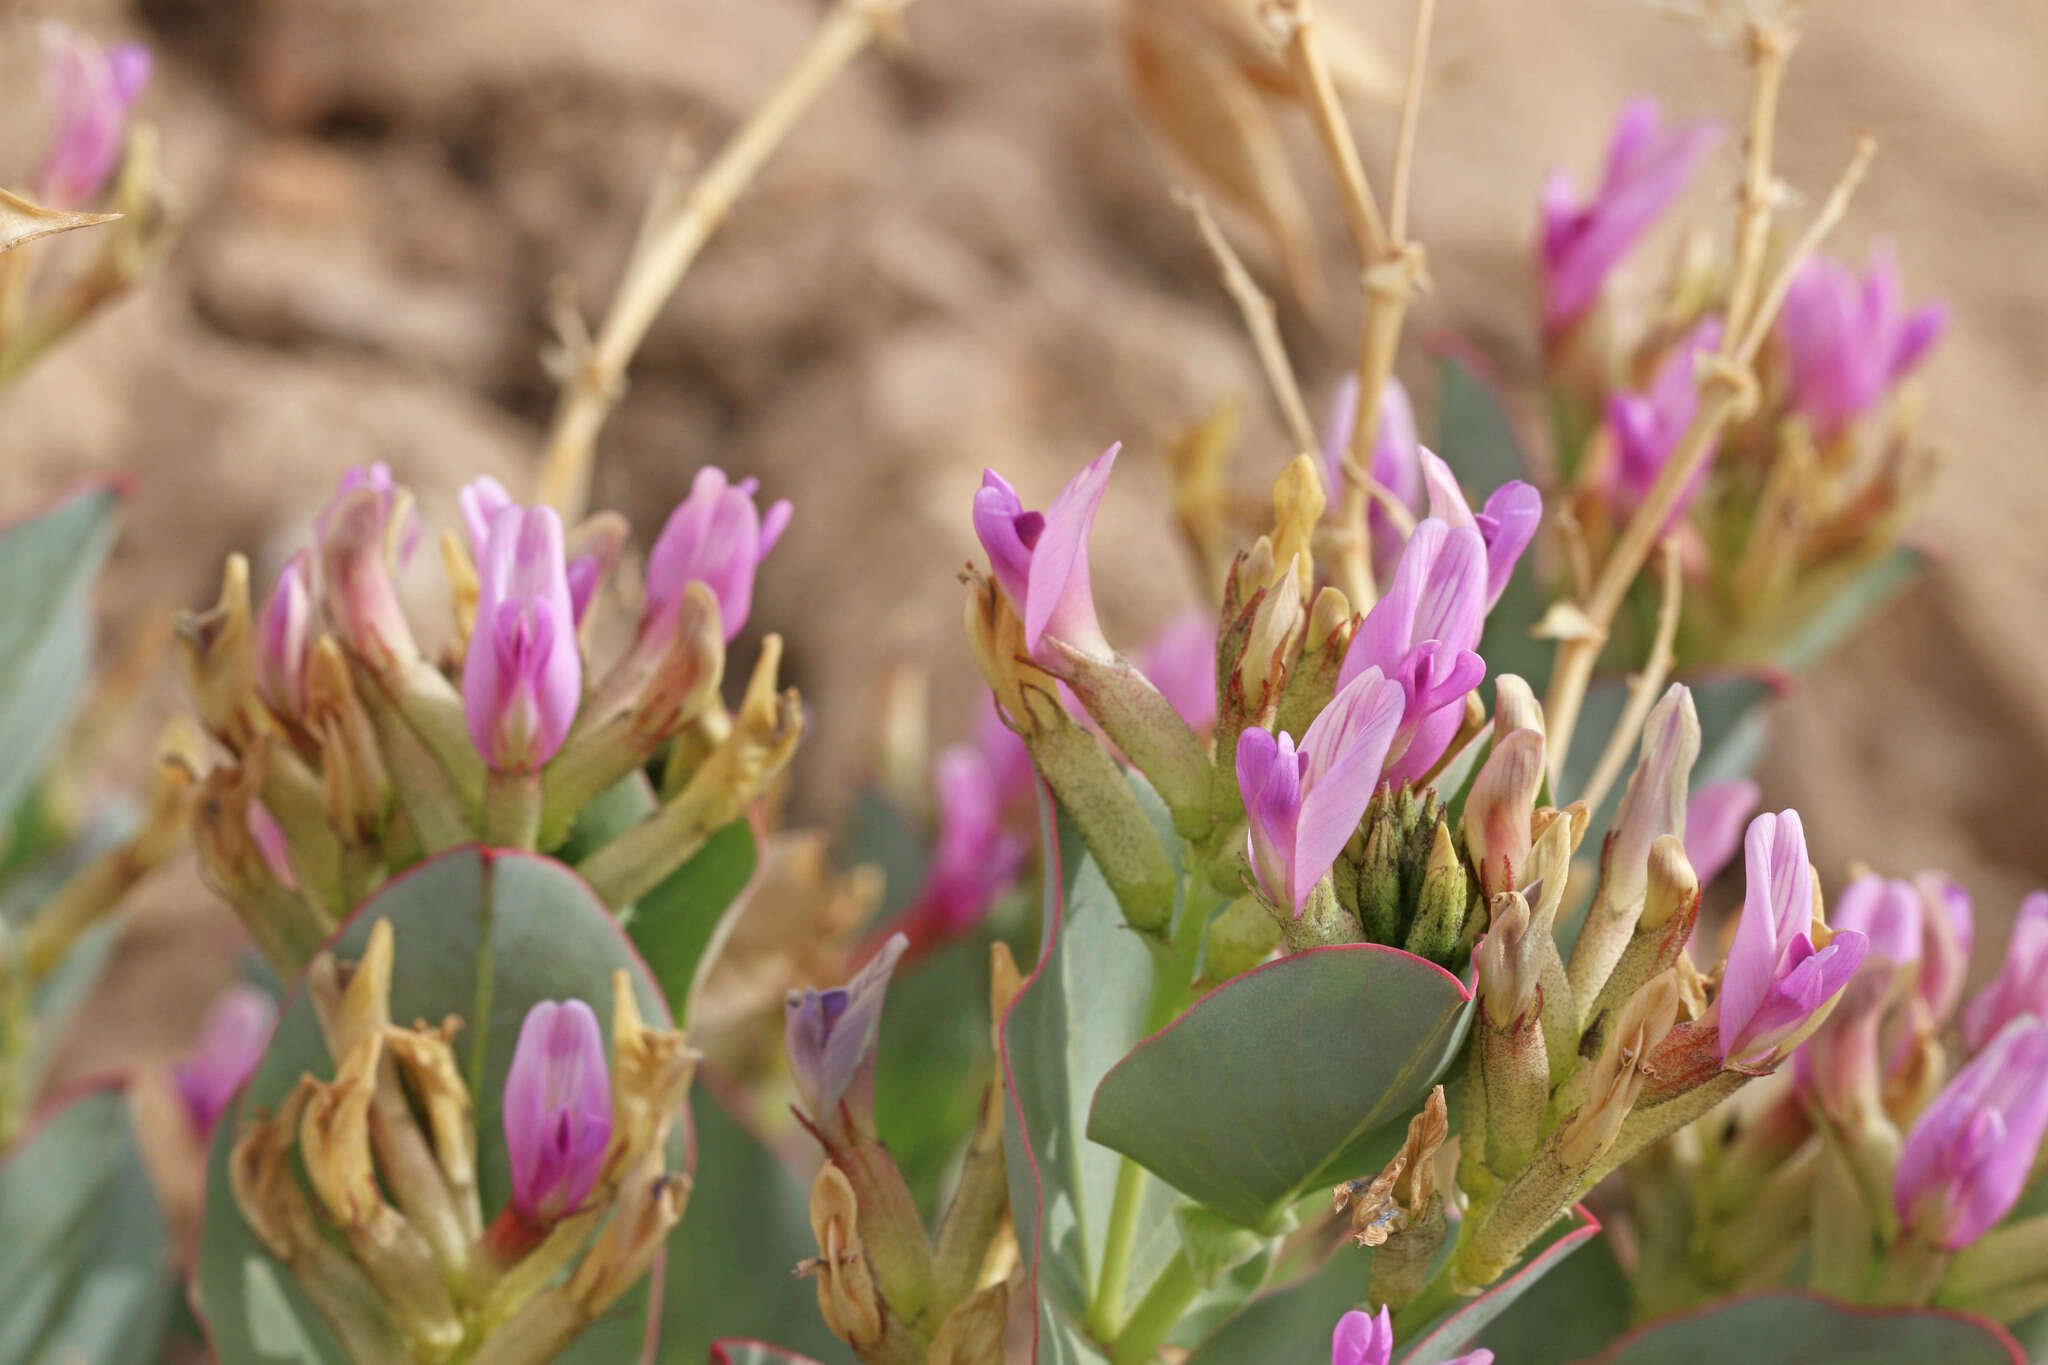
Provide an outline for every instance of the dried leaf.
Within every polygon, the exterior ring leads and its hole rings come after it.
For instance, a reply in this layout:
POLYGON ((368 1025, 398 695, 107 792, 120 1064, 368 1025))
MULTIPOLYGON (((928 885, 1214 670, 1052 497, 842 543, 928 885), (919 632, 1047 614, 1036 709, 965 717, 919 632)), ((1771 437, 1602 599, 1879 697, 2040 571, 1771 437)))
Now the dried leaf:
POLYGON ((121 214, 77 212, 47 208, 0 188, 0 253, 38 238, 78 228, 95 225, 120 218, 121 214))

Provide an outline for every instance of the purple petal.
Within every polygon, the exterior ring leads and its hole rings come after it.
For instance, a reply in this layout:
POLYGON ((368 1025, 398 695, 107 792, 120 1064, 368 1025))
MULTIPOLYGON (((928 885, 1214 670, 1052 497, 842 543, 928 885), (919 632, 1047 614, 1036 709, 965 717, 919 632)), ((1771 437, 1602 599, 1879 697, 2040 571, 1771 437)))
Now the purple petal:
POLYGON ((1332 1335, 1332 1365, 1390 1365, 1393 1346, 1393 1338, 1390 1312, 1384 1305, 1376 1317, 1359 1310, 1349 1311, 1338 1320, 1332 1335))
POLYGON ((1029 584, 1023 612, 1026 650, 1035 652, 1046 634, 1083 649, 1104 653, 1108 651, 1096 617, 1089 572, 1088 539, 1120 445, 1115 443, 1082 470, 1058 494, 1046 511, 1044 530, 1031 552, 1029 584))
POLYGON ((896 933, 846 986, 826 991, 791 992, 786 1004, 786 1041, 800 1096, 813 1122, 826 1127, 837 1125, 842 1103, 871 1119, 875 1051, 888 984, 895 965, 909 945, 904 935, 896 933))
POLYGON ((2006 954, 1996 978, 1965 1006, 1961 1017, 1964 1040, 1973 1048, 1983 1047, 2013 1019, 2025 1013, 2048 1019, 2048 892, 2034 892, 2024 899, 2009 934, 2006 954))
POLYGON ((596 1182, 611 1129, 611 1099, 603 1036, 594 1012, 580 999, 561 1002, 540 1001, 530 1008, 522 1024, 503 1091, 502 1120, 514 1190, 513 1205, 531 1222, 547 1225, 578 1206, 596 1182))
POLYGON ((1795 811, 1781 814, 1762 813, 1751 822, 1745 841, 1747 884, 1745 901, 1727 959, 1719 1002, 1718 1034, 1723 1060, 1733 1054, 1777 978, 1795 936, 1804 933, 1810 924, 1811 888, 1802 835, 1795 811), (1801 891, 1791 887, 1791 868, 1796 861, 1801 891), (1796 927, 1789 933, 1784 926, 1796 921, 1796 927))
POLYGON ((1294 865, 1295 835, 1303 798, 1299 763, 1291 737, 1250 727, 1241 734, 1235 756, 1235 769, 1246 811, 1248 847, 1253 868, 1269 898, 1280 904, 1295 905, 1296 878, 1294 865))
POLYGON ((972 520, 977 536, 990 559, 992 574, 1019 612, 1027 596, 1032 549, 1019 534, 1018 523, 1025 510, 1013 487, 991 468, 984 471, 984 480, 973 501, 972 520))
POLYGON ((1190 728, 1200 733, 1213 727, 1217 714, 1216 672, 1217 622, 1213 612, 1191 607, 1178 614, 1142 648, 1138 660, 1141 671, 1170 702, 1190 728))
POLYGON ((1973 1242, 2009 1212, 2023 1190, 2048 1122, 2048 1026, 2025 1014, 2009 1022, 1927 1107, 1906 1137, 1893 1180, 1894 1205, 1903 1223, 1914 1233, 1956 1250, 1973 1242))
POLYGON ((235 1094, 253 1072, 266 1049, 276 1023, 276 1005, 267 993, 249 986, 233 986, 223 993, 207 1011, 191 1054, 174 1068, 174 1082, 197 1134, 209 1135, 235 1094))
POLYGON ((1487 611, 1496 605, 1512 577, 1520 558, 1533 539, 1541 520, 1543 508, 1541 495, 1533 485, 1516 479, 1502 485, 1487 499, 1481 515, 1481 530, 1485 532, 1487 571, 1487 611), (1484 522, 1491 520, 1494 529, 1488 532, 1484 522))
POLYGON ((551 509, 511 505, 499 510, 491 525, 479 569, 477 624, 465 662, 463 680, 465 712, 473 742, 491 765, 503 771, 535 771, 555 754, 566 736, 580 704, 582 675, 559 516, 551 509))
POLYGON ((691 581, 705 582, 717 599, 726 640, 735 639, 749 618, 756 570, 789 521, 789 504, 780 502, 771 508, 765 524, 754 502, 755 481, 748 479, 733 485, 719 468, 707 465, 696 473, 689 496, 673 511, 650 554, 646 579, 650 611, 673 606, 691 581))
POLYGON ((1316 884, 1328 873, 1359 823, 1378 786, 1388 749, 1402 716, 1404 699, 1400 685, 1369 671, 1342 690, 1304 735, 1305 768, 1292 860, 1295 911, 1299 912, 1316 884), (1317 728, 1330 721, 1334 712, 1339 719, 1320 735, 1317 728))
POLYGON ((1743 827, 1758 803, 1761 788, 1749 778, 1714 781, 1692 793, 1686 807, 1684 840, 1687 855, 1702 886, 1713 881, 1732 859, 1741 844, 1743 827))

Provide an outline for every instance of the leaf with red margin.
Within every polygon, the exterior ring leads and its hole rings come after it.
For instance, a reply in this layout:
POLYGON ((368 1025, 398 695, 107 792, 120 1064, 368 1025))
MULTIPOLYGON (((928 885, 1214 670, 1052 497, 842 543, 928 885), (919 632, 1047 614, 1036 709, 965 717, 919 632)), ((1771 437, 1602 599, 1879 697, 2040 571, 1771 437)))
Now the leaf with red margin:
POLYGON ((1249 1227, 1269 1231, 1284 1211, 1310 1189, 1364 1172, 1365 1152, 1397 1147, 1409 1119, 1459 1053, 1470 1021, 1470 994, 1454 976, 1422 958, 1381 945, 1357 944, 1313 949, 1268 964, 1220 986, 1116 1064, 1095 1091, 1087 1137, 1130 1156, 1193 1199, 1249 1227))
MULTIPOLYGON (((1085 1105, 1101 1077, 1142 1038, 1151 978, 1151 956, 1141 940, 1126 927, 1114 896, 1069 824, 1055 816, 1050 798, 1040 789, 1040 824, 1044 850, 1044 915, 1040 958, 1003 1019, 1000 1044, 1007 1107, 1005 1140, 1011 1208, 1037 1314, 1032 1359, 1066 1364, 1103 1358, 1079 1327, 1099 1259, 1121 1157, 1084 1139, 1085 1105)), ((1178 1248, 1168 1188, 1153 1181, 1139 1219, 1140 1233, 1132 1261, 1132 1283, 1146 1285, 1178 1248)), ((1132 783, 1157 825, 1167 817, 1148 787, 1132 783)), ((1161 838, 1172 848, 1179 845, 1165 822, 1161 838)))
POLYGON ((712 1343, 710 1350, 711 1365, 781 1365, 818 1365, 809 1358, 760 1342, 744 1340, 725 1340, 712 1343))
POLYGON ((1846 1305, 1809 1292, 1783 1291, 1732 1301, 1654 1323, 1626 1337, 1598 1359, 1598 1365, 1806 1365, 1891 1365, 1895 1362, 1938 1362, 1942 1365, 2025 1365, 2027 1357, 2005 1329, 1987 1320, 1962 1313, 1922 1309, 1885 1309, 1846 1305))
POLYGON ((1415 1342, 1396 1356, 1397 1365, 1440 1365, 1456 1359, 1493 1320, 1505 1311, 1565 1258, 1601 1233, 1601 1225, 1583 1205, 1574 1206, 1572 1220, 1538 1241, 1522 1262, 1483 1293, 1467 1301, 1431 1324, 1415 1342))
MULTIPOLYGON (((542 856, 469 846, 438 855, 391 880, 341 927, 329 945, 344 960, 358 957, 377 918, 392 921, 396 950, 390 1014, 400 1022, 459 1014, 468 1022, 453 1044, 466 1070, 478 1021, 471 1019, 484 943, 494 969, 481 1094, 474 1096, 478 1134, 478 1177, 486 1222, 506 1200, 511 1186, 499 1115, 504 1079, 524 1013, 536 1000, 580 998, 592 1005, 608 1036, 612 971, 627 969, 641 1010, 651 1024, 668 1025, 671 1017, 658 986, 602 903, 568 868, 542 856)), ((301 979, 287 999, 269 1047, 231 1114, 219 1126, 210 1152, 204 1223, 193 1298, 224 1365, 344 1362, 344 1355, 289 1273, 271 1259, 249 1232, 232 1197, 225 1165, 241 1116, 277 1104, 302 1073, 331 1077, 333 1068, 301 979)), ((557 1359, 579 1365, 596 1365, 641 1358, 651 1332, 648 1286, 643 1282, 557 1359)), ((671 1138, 671 1166, 686 1171, 694 1145, 685 1123, 671 1138)))

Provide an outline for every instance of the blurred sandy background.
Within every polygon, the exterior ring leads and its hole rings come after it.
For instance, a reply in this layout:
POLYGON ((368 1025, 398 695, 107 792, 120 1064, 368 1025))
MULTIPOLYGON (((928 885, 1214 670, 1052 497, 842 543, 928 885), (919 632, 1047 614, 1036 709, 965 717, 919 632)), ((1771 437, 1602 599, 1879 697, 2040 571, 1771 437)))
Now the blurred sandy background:
MULTIPOLYGON (((103 597, 110 640, 154 605, 210 602, 222 554, 247 547, 266 580, 344 466, 387 459, 445 525, 456 485, 480 471, 527 482, 554 391, 540 361, 550 280, 567 276, 587 316, 601 314, 662 151, 679 130, 705 155, 796 54, 821 10, 816 0, 88 0, 0 7, 0 109, 0 178, 20 179, 35 155, 34 20, 53 14, 101 36, 138 35, 159 54, 145 113, 159 123, 185 226, 168 268, 0 403, 0 506, 14 510, 89 472, 133 473, 138 491, 103 597)), ((1255 413, 1241 481, 1259 487, 1283 456, 1240 325, 1168 187, 1186 175, 1132 112, 1111 0, 920 0, 909 53, 860 59, 792 139, 702 258, 643 349, 602 446, 595 502, 629 511, 646 542, 700 463, 715 462, 797 502, 796 524, 762 575, 754 621, 784 632, 815 722, 800 774, 809 807, 826 811, 864 764, 875 681, 892 650, 925 649, 935 663, 941 739, 963 727, 972 673, 958 634, 957 567, 974 552, 966 506, 983 464, 999 465, 1036 501, 1113 438, 1128 443, 1096 540, 1096 587, 1112 637, 1133 645, 1192 591, 1163 519, 1162 446, 1180 424, 1235 391, 1255 413)), ((1942 557, 1930 578, 1783 708, 1766 800, 1801 806, 1830 884, 1856 856, 1898 873, 1937 863, 1962 876, 1994 923, 2048 873, 2048 558, 2041 523, 2048 506, 2048 263, 2048 13, 2028 0, 1818 2, 1783 102, 1782 171, 1817 198, 1863 127, 1883 148, 1840 249, 1893 237, 1915 295, 1946 295, 1955 323, 1927 374, 1932 422, 1954 455, 1920 537, 1942 557)), ((1422 132, 1414 220, 1438 284, 1409 331, 1460 330, 1524 375, 1534 346, 1526 269, 1538 177, 1556 161, 1590 172, 1621 100, 1647 88, 1680 115, 1739 114, 1744 73, 1688 26, 1629 0, 1444 0, 1422 132)), ((231 971, 232 925, 185 868, 150 887, 103 998, 106 1025, 70 1048, 72 1074, 181 1048, 209 991, 231 971)), ((1348 312, 1322 323, 1290 313, 1289 338, 1317 395, 1350 345, 1348 312)), ((1348 259, 1318 162, 1302 156, 1333 283, 1348 259)), ((1402 53, 1408 5, 1329 0, 1402 53)), ((1357 111, 1372 164, 1387 160, 1391 114, 1357 111)), ((1701 201, 1733 183, 1732 139, 1701 201)), ((183 701, 167 660, 156 714, 183 701)))

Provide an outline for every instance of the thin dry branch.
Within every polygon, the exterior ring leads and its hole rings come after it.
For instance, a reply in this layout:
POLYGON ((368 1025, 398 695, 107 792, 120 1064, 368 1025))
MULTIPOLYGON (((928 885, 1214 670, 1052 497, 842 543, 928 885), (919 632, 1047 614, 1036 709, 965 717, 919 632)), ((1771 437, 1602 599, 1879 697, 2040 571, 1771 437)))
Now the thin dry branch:
POLYGON ((1675 662, 1673 649, 1683 594, 1682 561, 1675 538, 1666 537, 1661 543, 1662 579, 1660 603, 1655 634, 1642 670, 1628 680, 1629 697, 1621 717, 1612 733, 1584 790, 1577 796, 1596 812, 1617 779, 1675 662))

